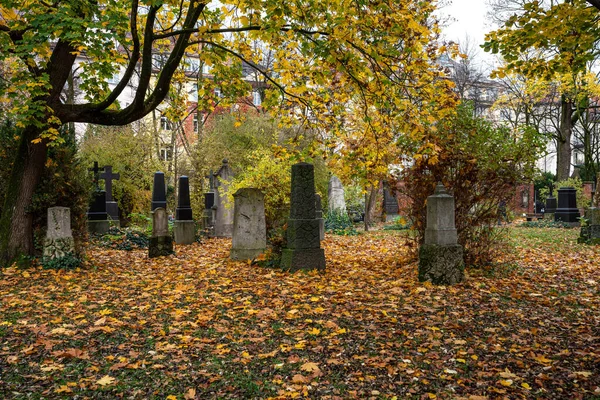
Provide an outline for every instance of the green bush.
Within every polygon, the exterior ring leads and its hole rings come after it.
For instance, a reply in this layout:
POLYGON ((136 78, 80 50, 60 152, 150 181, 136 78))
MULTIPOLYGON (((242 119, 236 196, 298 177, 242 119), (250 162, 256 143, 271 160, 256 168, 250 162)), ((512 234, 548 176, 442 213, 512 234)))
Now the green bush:
POLYGON ((326 232, 334 234, 339 235, 349 236, 358 235, 358 233, 354 227, 353 223, 347 213, 340 210, 331 210, 325 214, 325 228, 326 232))
POLYGON ((100 246, 113 249, 130 251, 136 249, 147 249, 149 245, 149 234, 143 231, 132 229, 122 229, 114 227, 111 227, 107 233, 103 235, 96 235, 94 238, 100 246))
POLYGON ((519 225, 520 227, 529 228, 563 228, 570 229, 575 227, 568 223, 560 221, 541 219, 543 220, 531 221, 526 221, 519 225))
MULTIPOLYGON (((555 183, 555 186, 553 194, 556 198, 558 195, 558 189, 568 187, 572 187, 576 189, 576 196, 577 206, 583 208, 589 207, 590 203, 590 199, 586 198, 583 191, 583 181, 579 178, 568 178, 568 179, 555 183)), ((548 187, 542 187, 539 192, 540 200, 545 202, 549 194, 549 190, 548 187)))
POLYGON ((383 230, 403 230, 410 229, 411 227, 411 223, 406 218, 402 216, 397 216, 399 217, 394 218, 392 224, 384 226, 383 230))
POLYGON ((64 257, 50 258, 42 258, 41 264, 44 268, 48 269, 52 269, 59 270, 59 269, 70 270, 78 268, 82 265, 82 261, 76 254, 72 253, 67 253, 64 257))

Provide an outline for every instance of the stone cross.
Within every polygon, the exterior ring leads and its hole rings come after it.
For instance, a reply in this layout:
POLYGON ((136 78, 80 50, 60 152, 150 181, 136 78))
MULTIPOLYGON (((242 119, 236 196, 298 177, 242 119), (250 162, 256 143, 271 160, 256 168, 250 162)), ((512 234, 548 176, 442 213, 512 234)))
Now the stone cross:
POLYGON ((100 190, 99 183, 99 179, 101 179, 101 177, 99 173, 100 171, 104 171, 104 168, 99 168, 98 166, 98 162, 96 161, 94 161, 94 166, 93 168, 89 168, 88 171, 90 171, 94 173, 94 177, 93 181, 96 187, 96 190, 100 190))
MULTIPOLYGON (((120 173, 112 173, 112 166, 107 165, 100 169, 104 171, 103 173, 99 175, 99 178, 105 180, 106 201, 113 201, 112 192, 112 180, 120 180, 120 173)), ((97 164, 95 162, 96 166, 97 168, 97 164)))

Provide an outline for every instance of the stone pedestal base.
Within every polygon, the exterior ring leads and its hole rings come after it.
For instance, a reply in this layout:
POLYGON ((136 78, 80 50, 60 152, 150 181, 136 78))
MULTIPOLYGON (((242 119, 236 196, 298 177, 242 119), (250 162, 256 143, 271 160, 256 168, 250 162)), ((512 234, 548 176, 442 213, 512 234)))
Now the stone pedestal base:
POLYGON ((554 213, 552 213, 546 212, 548 213, 544 213, 543 219, 546 220, 554 221, 555 218, 554 213))
POLYGON ((460 282, 464 279, 464 271, 463 250, 461 245, 446 245, 426 244, 421 246, 419 253, 419 262, 418 275, 419 281, 431 281, 431 283, 439 285, 451 285, 460 282))
POLYGON ((191 220, 185 220, 181 221, 177 220, 174 223, 174 239, 177 244, 190 244, 195 242, 195 235, 196 233, 195 222, 191 220))
POLYGON ((587 226, 581 227, 580 237, 578 239, 578 243, 592 244, 597 245, 595 244, 600 244, 600 225, 591 225, 587 226))
POLYGON ((43 253, 43 257, 49 259, 60 258, 65 256, 70 253, 74 253, 75 249, 73 237, 66 237, 62 238, 45 238, 44 243, 43 253))
POLYGON ((311 270, 315 269, 320 270, 324 270, 326 265, 325 260, 324 249, 318 248, 316 249, 283 249, 281 261, 281 266, 283 270, 295 271, 300 269, 305 270, 311 270))
POLYGON ((87 222, 88 232, 91 233, 104 234, 108 232, 110 227, 110 224, 108 220, 88 220, 87 222))
POLYGON ((261 254, 265 252, 266 248, 258 249, 239 249, 232 248, 230 252, 230 259, 235 260, 251 260, 257 257, 261 254))
POLYGON ((171 236, 160 236, 156 237, 151 237, 149 245, 149 258, 151 258, 173 254, 173 240, 171 236))

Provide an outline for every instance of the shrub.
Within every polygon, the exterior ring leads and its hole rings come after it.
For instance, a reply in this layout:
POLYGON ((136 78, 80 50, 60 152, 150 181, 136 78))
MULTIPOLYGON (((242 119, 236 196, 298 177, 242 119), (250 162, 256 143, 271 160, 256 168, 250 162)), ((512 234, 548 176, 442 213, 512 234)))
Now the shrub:
MULTIPOLYGON (((554 188, 553 194, 556 198, 558 195, 558 189, 568 187, 572 187, 576 189, 576 196, 577 206, 583 208, 587 208, 590 204, 590 200, 585 197, 583 189, 583 181, 579 178, 569 178, 555 183, 554 188)), ((539 193, 540 199, 545 202, 549 194, 549 189, 547 186, 541 188, 539 193)))
POLYGON ((325 214, 325 219, 324 223, 326 232, 335 234, 340 235, 349 236, 358 235, 358 233, 355 229, 352 221, 346 212, 339 210, 331 210, 325 214))
POLYGON ((70 270, 78 268, 82 265, 82 261, 76 254, 72 253, 67 253, 64 257, 50 258, 42 258, 41 264, 44 268, 49 269, 54 269, 56 270, 61 269, 70 270))
POLYGON ((403 170, 401 192, 411 200, 408 209, 413 229, 417 232, 415 244, 420 245, 423 241, 426 224, 426 198, 433 193, 437 182, 442 182, 455 199, 455 218, 459 244, 464 245, 466 265, 482 266, 492 262, 504 236, 495 232, 501 202, 508 204, 512 198, 516 185, 531 181, 542 142, 538 134, 530 129, 515 132, 503 127, 496 127, 482 118, 475 117, 472 108, 467 104, 462 104, 455 115, 443 120, 420 141, 405 139, 401 144, 408 154, 415 154, 414 161, 403 170))

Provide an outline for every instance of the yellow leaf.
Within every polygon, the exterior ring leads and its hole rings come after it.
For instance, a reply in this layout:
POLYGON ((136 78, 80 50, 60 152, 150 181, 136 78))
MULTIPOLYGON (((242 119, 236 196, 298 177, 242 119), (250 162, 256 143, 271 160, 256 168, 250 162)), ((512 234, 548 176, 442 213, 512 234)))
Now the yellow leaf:
POLYGON ((317 328, 313 328, 307 332, 310 334, 313 335, 319 335, 321 331, 317 328))
POLYGON ((508 380, 501 380, 499 381, 501 385, 508 387, 512 385, 513 381, 510 379, 506 379, 508 380))
POLYGON ((313 362, 308 362, 304 364, 303 364, 300 369, 304 371, 311 372, 320 372, 319 365, 313 362))
POLYGON ((30 274, 26 271, 25 270, 22 274, 23 277, 28 278, 30 277, 30 274))
POLYGON ((173 395, 168 395, 166 398, 166 400, 177 400, 177 397, 173 395))
POLYGON ((530 385, 525 382, 524 382, 520 384, 522 385, 521 386, 526 389, 529 390, 531 389, 530 385))
POLYGON ((105 386, 113 384, 116 381, 115 378, 106 375, 99 380, 95 383, 101 386, 105 386))

